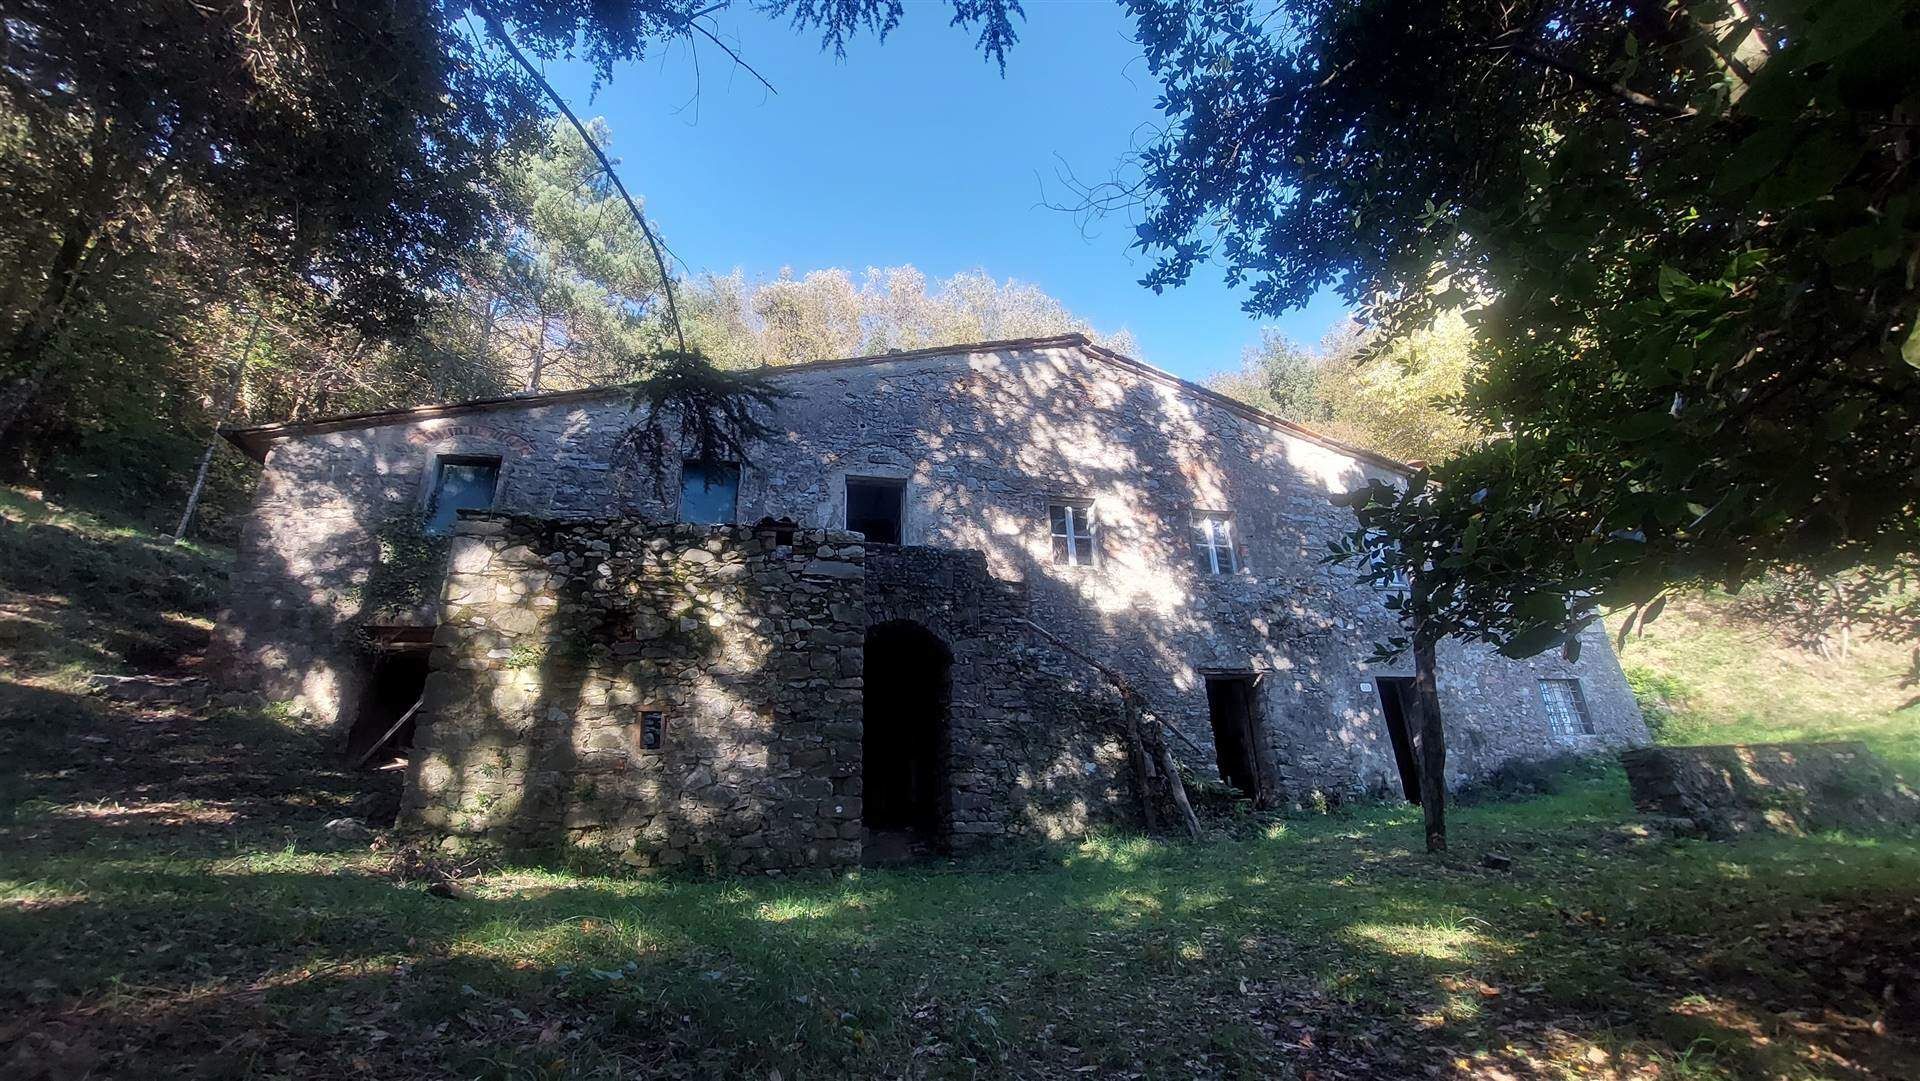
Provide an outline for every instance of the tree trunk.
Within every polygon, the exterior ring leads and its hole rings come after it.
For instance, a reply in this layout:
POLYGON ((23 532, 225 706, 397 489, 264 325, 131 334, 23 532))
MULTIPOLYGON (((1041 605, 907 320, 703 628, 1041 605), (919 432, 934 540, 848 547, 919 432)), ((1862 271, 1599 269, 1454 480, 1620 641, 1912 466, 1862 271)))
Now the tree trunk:
POLYGON ((1437 689, 1436 642, 1430 626, 1424 619, 1416 617, 1413 638, 1415 673, 1414 687, 1417 708, 1421 723, 1419 784, 1428 852, 1444 852, 1447 847, 1445 819, 1445 771, 1446 753, 1444 731, 1437 689))
POLYGON ((185 509, 172 538, 175 545, 182 542, 196 512, 204 491, 212 460, 220 439, 219 428, 231 415, 236 405, 243 383, 245 370, 262 323, 263 313, 257 311, 241 351, 235 363, 224 403, 212 434, 200 459, 195 479, 185 509))
POLYGON ((10 367, 27 372, 0 391, 0 440, 3 440, 36 399, 56 360, 48 346, 55 332, 63 322, 71 299, 77 290, 88 251, 99 224, 76 215, 56 253, 44 288, 32 312, 19 328, 9 348, 10 367))
POLYGON ((1158 809, 1148 781, 1152 771, 1141 733, 1138 708, 1130 699, 1125 699, 1123 705, 1129 756, 1136 779, 1144 824, 1150 832, 1159 833, 1160 826, 1158 809))
POLYGON ((1190 838, 1198 840, 1202 835, 1202 828, 1189 800, 1178 770, 1177 763, 1166 741, 1160 740, 1159 745, 1159 765, 1164 775, 1169 792, 1190 838))

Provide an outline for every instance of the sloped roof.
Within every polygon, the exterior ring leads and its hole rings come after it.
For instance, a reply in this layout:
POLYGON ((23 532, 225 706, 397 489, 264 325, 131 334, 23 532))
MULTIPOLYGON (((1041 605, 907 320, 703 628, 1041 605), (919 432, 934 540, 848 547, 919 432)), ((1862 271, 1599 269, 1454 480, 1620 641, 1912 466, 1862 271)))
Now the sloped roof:
MULTIPOLYGON (((1410 474, 1411 467, 1395 458, 1335 439, 1129 357, 1097 345, 1082 333, 948 345, 768 368, 767 374, 776 378, 834 369, 931 357, 1072 346, 1089 356, 1181 390, 1241 417, 1384 468, 1410 474)), ((274 441, 343 430, 412 422, 498 409, 546 406, 626 394, 629 385, 614 385, 577 390, 492 397, 449 403, 351 413, 309 420, 220 429, 220 434, 253 459, 263 463, 274 441)))

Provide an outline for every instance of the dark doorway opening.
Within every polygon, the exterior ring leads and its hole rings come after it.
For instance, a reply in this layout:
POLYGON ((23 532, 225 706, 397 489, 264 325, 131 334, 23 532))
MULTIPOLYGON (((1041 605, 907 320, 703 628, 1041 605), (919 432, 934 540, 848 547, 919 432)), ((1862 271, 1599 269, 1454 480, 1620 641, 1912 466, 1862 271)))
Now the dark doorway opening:
MULTIPOLYGON (((419 700, 428 674, 428 651, 419 648, 398 649, 388 648, 375 653, 348 738, 349 761, 355 761, 372 749, 419 700)), ((409 718, 404 725, 379 747, 379 752, 370 761, 374 764, 383 764, 412 746, 416 720, 409 718)))
POLYGON ((846 482, 846 529, 862 533, 868 541, 877 543, 902 544, 905 482, 900 480, 848 478, 846 482))
POLYGON ((1414 692, 1414 679, 1406 677, 1376 677, 1375 681, 1389 732, 1405 798, 1416 805, 1420 802, 1419 768, 1417 751, 1419 738, 1413 723, 1418 714, 1414 692))
POLYGON ((1207 677, 1207 694, 1218 767, 1222 779, 1256 802, 1263 799, 1256 753, 1254 694, 1256 681, 1249 674, 1207 677))
POLYGON ((871 627, 866 634, 864 664, 862 806, 872 856, 911 855, 913 849, 946 845, 951 806, 949 778, 950 738, 949 716, 951 653, 939 637, 912 621, 891 621, 871 627))

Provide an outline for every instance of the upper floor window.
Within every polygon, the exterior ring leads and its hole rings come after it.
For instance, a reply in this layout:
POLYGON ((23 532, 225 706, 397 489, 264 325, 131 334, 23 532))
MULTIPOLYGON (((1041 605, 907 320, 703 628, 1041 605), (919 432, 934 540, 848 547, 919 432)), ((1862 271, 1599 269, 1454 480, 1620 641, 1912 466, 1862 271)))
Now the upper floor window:
POLYGON ((1595 730, 1586 706, 1579 679, 1540 679, 1539 686, 1541 698, 1551 731, 1556 735, 1569 736, 1580 734, 1594 735, 1595 730))
POLYGON ((1214 512, 1197 512, 1192 519, 1192 540, 1196 568, 1201 574, 1224 575, 1236 573, 1239 569, 1235 542, 1233 518, 1230 514, 1214 512))
POLYGON ((850 478, 846 479, 846 508, 845 525, 848 530, 863 534, 867 540, 875 543, 900 544, 903 539, 905 481, 896 479, 850 478))
MULTIPOLYGON (((1381 590, 1393 592, 1405 592, 1411 589, 1411 582, 1405 567, 1393 567, 1385 581, 1378 584, 1381 590)), ((1378 573, 1388 561, 1381 553, 1375 553, 1369 559, 1370 571, 1378 573)))
POLYGON ((739 480, 739 466, 735 463, 717 462, 704 464, 696 460, 684 462, 681 476, 680 521, 698 524, 726 524, 736 521, 739 480))
POLYGON ((1094 566, 1097 553, 1097 533, 1094 508, 1090 501, 1068 500, 1049 503, 1049 513, 1053 560, 1057 565, 1094 566))
POLYGON ((460 509, 489 509, 494 505, 501 459, 488 457, 462 457, 448 456, 438 459, 433 491, 427 512, 426 533, 439 535, 451 532, 460 509))

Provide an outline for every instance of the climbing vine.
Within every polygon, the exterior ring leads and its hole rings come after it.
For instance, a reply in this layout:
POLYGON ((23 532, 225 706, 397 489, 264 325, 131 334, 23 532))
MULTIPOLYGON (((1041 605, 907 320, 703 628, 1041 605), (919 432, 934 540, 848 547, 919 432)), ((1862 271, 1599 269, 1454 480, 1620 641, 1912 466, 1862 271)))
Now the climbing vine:
POLYGON ((362 625, 416 621, 411 618, 420 609, 434 602, 445 579, 452 538, 427 532, 425 518, 415 511, 391 516, 373 531, 379 552, 363 589, 362 625))

